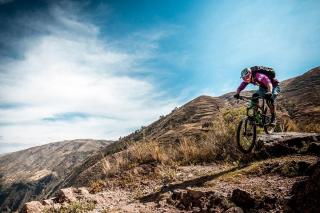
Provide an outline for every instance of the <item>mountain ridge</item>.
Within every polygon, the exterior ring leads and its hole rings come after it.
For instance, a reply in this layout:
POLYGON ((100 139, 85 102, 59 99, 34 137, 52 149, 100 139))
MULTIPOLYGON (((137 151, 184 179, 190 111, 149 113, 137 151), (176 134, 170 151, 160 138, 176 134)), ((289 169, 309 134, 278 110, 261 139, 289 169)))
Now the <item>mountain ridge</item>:
POLYGON ((21 208, 21 203, 23 200, 28 201, 31 195, 38 196, 36 195, 49 193, 65 176, 73 167, 78 165, 96 151, 110 143, 112 141, 99 140, 77 139, 51 143, 34 147, 19 151, 6 154, 0 157, 0 187, 1 185, 0 196, 1 206, 8 205, 17 208, 21 208), (14 198, 12 202, 12 195, 14 198))

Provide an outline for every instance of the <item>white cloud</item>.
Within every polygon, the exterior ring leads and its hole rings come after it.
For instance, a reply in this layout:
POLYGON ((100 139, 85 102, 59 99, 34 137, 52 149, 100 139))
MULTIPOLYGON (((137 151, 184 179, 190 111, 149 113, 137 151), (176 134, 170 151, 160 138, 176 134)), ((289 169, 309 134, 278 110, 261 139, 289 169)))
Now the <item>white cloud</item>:
MULTIPOLYGON (((99 39, 99 28, 92 24, 79 21, 75 16, 69 15, 59 7, 54 7, 51 11, 53 15, 59 22, 59 26, 47 24, 48 34, 38 36, 25 45, 27 47, 22 59, 13 59, 2 64, 2 72, 0 72, 0 103, 7 104, 18 104, 17 108, 0 108, 0 134, 3 138, 0 142, 8 144, 13 143, 26 144, 26 146, 36 145, 59 140, 79 138, 95 138, 114 139, 127 134, 133 129, 146 124, 159 117, 159 115, 168 113, 173 108, 178 105, 175 100, 167 98, 161 100, 157 97, 164 95, 164 91, 158 91, 152 82, 145 78, 132 77, 131 73, 137 70, 141 72, 148 69, 144 66, 144 62, 156 56, 154 49, 158 42, 154 32, 145 45, 138 45, 136 49, 127 50, 113 45, 107 41, 99 39), (71 112, 85 113, 89 117, 51 121, 44 119, 71 112), (143 46, 143 50, 138 48, 143 46), (146 49, 149 45, 150 49, 146 49)), ((158 32, 159 39, 163 36, 162 32, 158 32)), ((137 40, 136 43, 143 43, 145 40, 137 40)))

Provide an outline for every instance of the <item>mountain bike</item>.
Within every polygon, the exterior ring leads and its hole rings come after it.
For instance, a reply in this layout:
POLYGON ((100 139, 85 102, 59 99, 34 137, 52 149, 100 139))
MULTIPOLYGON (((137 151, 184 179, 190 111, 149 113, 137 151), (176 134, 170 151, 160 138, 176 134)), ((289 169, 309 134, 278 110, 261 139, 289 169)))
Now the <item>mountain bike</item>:
POLYGON ((257 134, 257 127, 263 128, 265 133, 269 134, 273 132, 275 128, 275 125, 270 125, 271 117, 270 110, 266 103, 265 99, 261 97, 250 97, 240 96, 239 98, 240 100, 253 101, 251 100, 257 101, 257 106, 248 106, 246 110, 246 117, 240 121, 237 130, 237 144, 239 148, 243 153, 250 153, 256 144, 257 134))

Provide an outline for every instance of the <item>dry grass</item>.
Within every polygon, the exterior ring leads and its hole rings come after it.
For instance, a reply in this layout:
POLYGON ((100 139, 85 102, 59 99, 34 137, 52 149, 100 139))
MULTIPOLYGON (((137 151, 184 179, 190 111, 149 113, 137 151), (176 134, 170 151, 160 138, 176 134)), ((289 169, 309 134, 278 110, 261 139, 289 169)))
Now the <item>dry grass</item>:
POLYGON ((307 132, 311 132, 320 133, 320 124, 312 123, 313 124, 299 125, 299 127, 300 129, 307 132))
POLYGON ((101 162, 104 171, 107 176, 113 175, 130 169, 139 165, 146 164, 153 162, 157 165, 169 166, 177 164, 181 165, 205 163, 219 161, 234 161, 239 158, 240 154, 236 147, 235 140, 235 134, 238 123, 245 113, 245 108, 227 110, 219 116, 215 117, 210 129, 203 139, 199 140, 192 138, 180 138, 179 143, 162 144, 155 140, 150 140, 136 142, 129 146, 127 150, 105 157, 101 162))
MULTIPOLYGON (((239 160, 241 154, 238 149, 236 144, 235 137, 238 123, 246 115, 246 108, 244 107, 224 110, 219 116, 214 117, 212 122, 209 126, 209 131, 204 135, 203 139, 197 139, 184 137, 180 138, 178 143, 175 142, 163 144, 155 140, 145 140, 132 143, 126 150, 103 158, 101 163, 106 175, 111 176, 123 172, 140 165, 154 163, 154 165, 161 165, 164 167, 169 167, 172 165, 184 165, 208 163, 220 161, 227 162, 233 162, 239 160)), ((279 121, 281 118, 282 131, 296 131, 298 128, 296 124, 290 118, 279 116, 279 121)))
POLYGON ((101 192, 106 185, 105 181, 104 181, 100 179, 98 180, 92 181, 89 186, 89 192, 92 193, 96 193, 101 192))
POLYGON ((171 156, 168 154, 172 154, 172 150, 173 149, 169 150, 158 142, 154 140, 150 141, 148 141, 140 142, 136 143, 129 148, 127 157, 130 162, 140 164, 147 163, 151 162, 166 163, 170 160, 171 160, 171 156))
POLYGON ((246 109, 243 107, 239 108, 225 110, 220 116, 216 117, 214 121, 213 120, 212 130, 208 133, 207 138, 207 142, 212 146, 209 146, 213 155, 215 160, 232 161, 237 160, 240 155, 239 151, 237 148, 235 139, 237 127, 240 120, 244 117, 246 113, 246 109))
POLYGON ((299 131, 300 129, 294 120, 293 120, 287 116, 285 115, 280 116, 282 115, 280 115, 278 119, 278 120, 277 124, 278 122, 277 129, 279 131, 288 132, 289 130, 289 132, 291 131, 296 132, 294 131, 299 131))
POLYGON ((66 206, 64 206, 58 209, 56 209, 52 207, 45 210, 43 211, 46 213, 79 213, 88 212, 94 209, 95 208, 95 204, 92 202, 78 201, 80 202, 73 202, 66 206))
POLYGON ((215 117, 210 126, 209 132, 205 135, 205 139, 198 141, 189 139, 185 139, 181 140, 180 144, 177 150, 178 155, 177 155, 175 160, 183 164, 189 164, 209 162, 222 161, 233 161, 238 159, 240 155, 239 151, 236 147, 235 138, 237 126, 240 120, 244 117, 245 113, 245 107, 239 108, 226 110, 218 116, 215 117))

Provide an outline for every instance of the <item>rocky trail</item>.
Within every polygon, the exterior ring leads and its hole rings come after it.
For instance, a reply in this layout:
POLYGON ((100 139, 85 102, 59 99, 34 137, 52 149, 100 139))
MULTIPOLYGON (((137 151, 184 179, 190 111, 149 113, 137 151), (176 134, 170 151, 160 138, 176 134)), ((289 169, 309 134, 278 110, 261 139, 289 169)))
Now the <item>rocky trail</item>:
POLYGON ((107 181, 107 185, 103 185, 102 189, 97 192, 92 192, 92 189, 83 187, 61 189, 55 197, 46 200, 29 202, 24 205, 23 212, 55 212, 75 208, 80 209, 84 212, 319 212, 320 208, 318 204, 320 195, 320 165, 319 161, 320 151, 320 134, 312 133, 278 133, 271 135, 263 135, 259 137, 259 145, 252 154, 244 155, 240 162, 202 165, 178 166, 166 170, 169 178, 157 178, 154 171, 162 169, 161 165, 151 164, 141 165, 133 170, 107 181))

